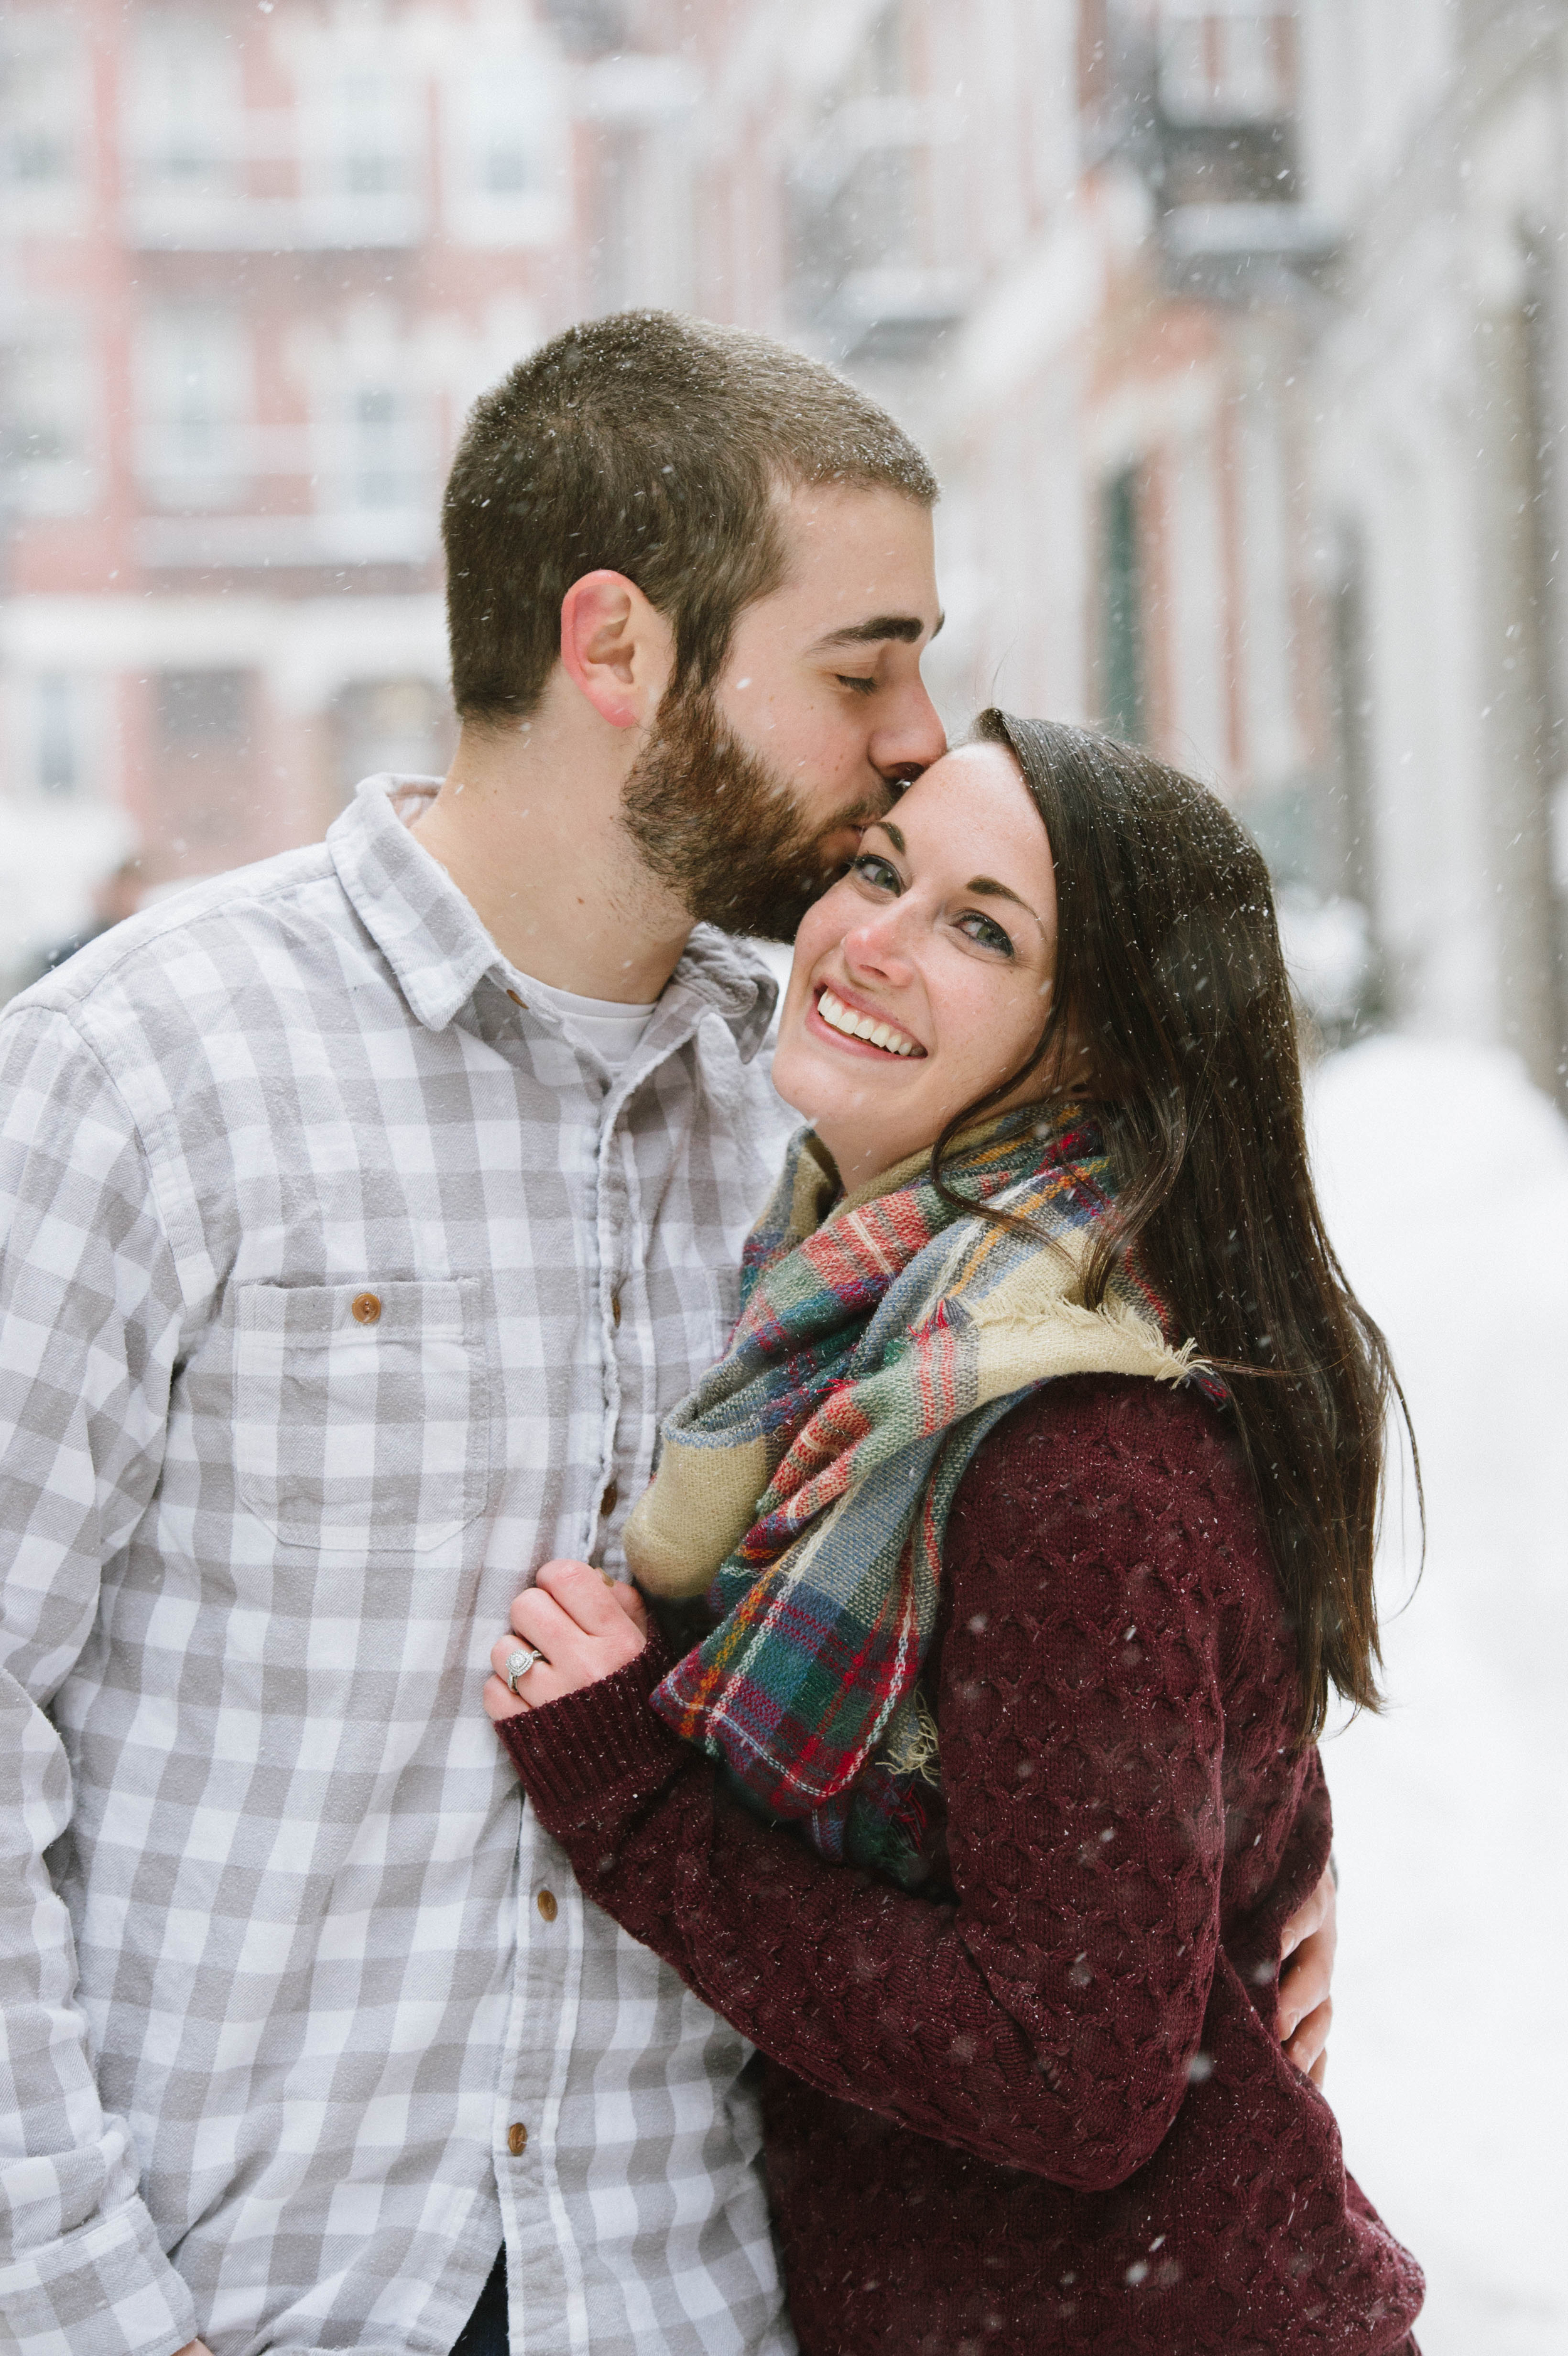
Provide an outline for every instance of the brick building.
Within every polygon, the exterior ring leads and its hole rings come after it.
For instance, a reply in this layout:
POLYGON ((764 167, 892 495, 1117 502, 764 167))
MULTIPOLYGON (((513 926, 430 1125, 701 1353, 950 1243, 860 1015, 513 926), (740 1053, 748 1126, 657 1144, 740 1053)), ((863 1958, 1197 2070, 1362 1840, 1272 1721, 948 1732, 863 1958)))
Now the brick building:
MULTIPOLYGON (((690 306, 798 337, 882 392, 931 448, 945 487, 938 521, 950 621, 930 669, 952 722, 987 700, 1109 723, 1216 781, 1254 828, 1275 868, 1298 971, 1331 1026, 1357 999, 1405 1023, 1515 1045, 1538 1084, 1568 1098, 1568 764, 1561 566, 1568 477, 1557 455, 1568 403, 1568 10, 1560 0, 694 0, 678 21, 704 103, 640 130, 618 158, 623 184, 691 187, 690 306)), ((656 43, 657 11, 631 7, 629 29, 656 43)))
POLYGON ((1568 621, 1561 553, 1568 526, 1568 474, 1562 464, 1568 395, 1568 7, 1561 1, 1317 0, 1307 12, 1307 168, 1340 240, 1332 293, 1312 349, 1317 525, 1346 667, 1344 768, 1368 821, 1364 886, 1392 979, 1395 1011, 1429 1029, 1513 1045, 1536 1081, 1568 1108, 1568 621))
POLYGON ((465 402, 525 347, 575 315, 651 301, 765 328, 834 359, 886 399, 932 451, 945 487, 938 519, 949 623, 929 668, 951 725, 986 701, 1108 723, 1215 780, 1256 830, 1282 882, 1294 954, 1329 1020, 1369 1000, 1400 1021, 1515 1044, 1542 1085, 1563 1087, 1568 830, 1558 567, 1568 103, 1564 0, 275 0, 272 5, 13 0, 0 158, 13 225, 0 329, 11 353, 10 501, 21 509, 3 612, 8 834, 34 933, 133 827, 159 881, 315 833, 365 768, 439 763, 447 728, 433 526, 441 472, 465 402))
POLYGON ((578 184, 592 168, 595 110, 645 102, 634 79, 583 75, 551 21, 519 0, 383 7, 343 0, 184 0, 171 7, 102 0, 17 0, 0 32, 0 181, 4 193, 5 498, 12 521, 0 618, 5 768, 0 819, 0 965, 72 928, 93 873, 134 850, 153 887, 317 836, 357 776, 375 766, 440 766, 449 733, 437 537, 439 488, 454 434, 474 395, 550 328, 596 304, 578 184))

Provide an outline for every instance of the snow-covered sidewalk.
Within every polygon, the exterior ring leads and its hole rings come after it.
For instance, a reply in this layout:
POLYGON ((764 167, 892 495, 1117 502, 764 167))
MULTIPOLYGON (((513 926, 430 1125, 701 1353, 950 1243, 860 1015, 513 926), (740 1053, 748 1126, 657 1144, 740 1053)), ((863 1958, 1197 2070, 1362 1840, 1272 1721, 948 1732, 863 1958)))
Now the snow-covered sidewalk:
MULTIPOLYGON (((1352 1282, 1389 1335, 1415 1420, 1427 1490, 1430 1541, 1424 1574, 1406 1609, 1385 1622, 1388 1714, 1352 1725, 1326 1746, 1341 1872, 1341 1944, 1328 2084, 1352 2170, 1428 2271, 1429 2302, 1418 2333, 1425 2356, 1562 2356, 1568 2348, 1568 2286, 1564 2281, 1568 2090, 1568 1128, 1506 1055, 1392 1038, 1371 1041, 1323 1064, 1310 1088, 1315 1149, 1330 1230, 1352 1282)), ((1396 1510, 1384 1543, 1384 1612, 1411 1593, 1414 1543, 1396 1510)))

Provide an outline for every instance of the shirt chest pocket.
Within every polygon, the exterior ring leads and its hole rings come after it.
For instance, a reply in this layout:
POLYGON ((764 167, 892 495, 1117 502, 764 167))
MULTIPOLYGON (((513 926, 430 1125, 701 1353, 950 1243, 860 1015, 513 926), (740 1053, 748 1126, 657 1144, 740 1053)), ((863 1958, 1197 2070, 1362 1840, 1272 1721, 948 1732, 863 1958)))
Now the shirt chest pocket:
POLYGON ((491 1382, 481 1281, 463 1280, 336 1286, 249 1285, 240 1290, 235 1346, 236 1457, 240 1501, 283 1544, 321 1550, 402 1556, 431 1551, 449 1541, 485 1509, 491 1482, 491 1382))

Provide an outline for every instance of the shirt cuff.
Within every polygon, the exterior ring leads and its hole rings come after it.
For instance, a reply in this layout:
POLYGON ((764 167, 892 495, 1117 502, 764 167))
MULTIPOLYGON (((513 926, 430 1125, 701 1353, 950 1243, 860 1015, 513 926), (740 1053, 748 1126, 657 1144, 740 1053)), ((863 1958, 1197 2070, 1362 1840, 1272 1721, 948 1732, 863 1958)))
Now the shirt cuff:
POLYGON ((4 2344, 12 2356, 173 2356, 198 2334, 190 2290, 165 2256, 146 2206, 138 2198, 86 2225, 0 2265, 0 2308, 5 2314, 4 2344))
POLYGON ((656 1791, 699 1753, 678 1738, 651 1708, 649 1697, 673 1664, 661 1638, 654 1634, 635 1658, 607 1677, 501 1723, 496 1729, 547 1830, 566 1831, 601 1812, 607 1804, 656 1791))

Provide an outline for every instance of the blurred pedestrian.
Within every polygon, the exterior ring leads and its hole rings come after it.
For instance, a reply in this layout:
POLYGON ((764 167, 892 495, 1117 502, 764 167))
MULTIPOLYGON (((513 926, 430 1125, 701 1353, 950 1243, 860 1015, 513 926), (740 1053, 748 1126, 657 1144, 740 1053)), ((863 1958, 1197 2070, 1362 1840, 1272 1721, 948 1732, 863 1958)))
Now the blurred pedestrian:
POLYGON ((59 967, 84 947, 139 911, 146 886, 143 861, 138 854, 124 861, 99 881, 92 892, 90 922, 38 956, 18 986, 24 988, 59 967))

